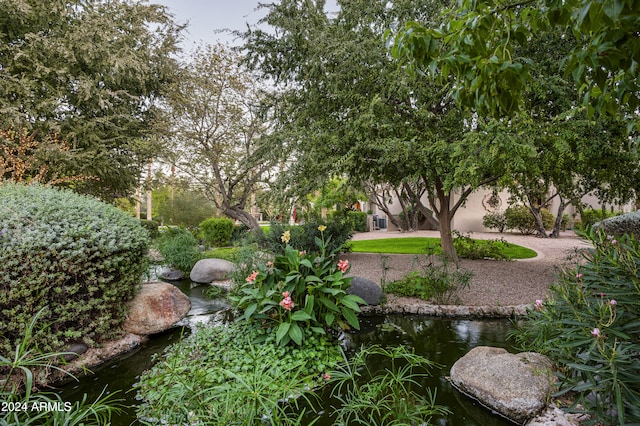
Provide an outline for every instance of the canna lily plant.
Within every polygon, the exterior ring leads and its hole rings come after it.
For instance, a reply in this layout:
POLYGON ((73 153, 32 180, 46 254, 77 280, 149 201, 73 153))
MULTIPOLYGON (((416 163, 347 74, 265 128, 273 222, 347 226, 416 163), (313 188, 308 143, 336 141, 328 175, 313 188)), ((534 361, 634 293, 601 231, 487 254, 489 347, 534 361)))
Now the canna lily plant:
MULTIPOLYGON (((347 294, 352 278, 345 276, 350 267, 348 260, 337 260, 339 248, 328 253, 326 249, 331 237, 325 239, 324 232, 327 227, 319 226, 320 236, 314 239, 319 250, 315 253, 300 252, 287 244, 284 255, 276 256, 274 260, 258 266, 240 285, 235 296, 230 297, 232 302, 243 314, 243 318, 248 321, 259 321, 274 331, 277 344, 284 345, 292 342, 299 346, 309 334, 326 334, 328 329, 359 329, 358 313, 366 302, 358 296, 347 294)), ((288 242, 288 233, 282 235, 282 240, 288 242)))

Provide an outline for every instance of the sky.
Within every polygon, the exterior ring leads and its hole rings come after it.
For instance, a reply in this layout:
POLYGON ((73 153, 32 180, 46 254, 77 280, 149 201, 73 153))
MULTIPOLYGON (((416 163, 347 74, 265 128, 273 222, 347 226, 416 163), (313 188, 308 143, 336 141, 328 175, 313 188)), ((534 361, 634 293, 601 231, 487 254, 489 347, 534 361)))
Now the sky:
MULTIPOLYGON (((247 22, 253 25, 266 14, 266 9, 257 10, 259 1, 266 2, 265 0, 149 0, 149 2, 166 6, 174 16, 176 21, 181 24, 189 22, 184 35, 185 39, 182 44, 183 48, 189 50, 201 41, 212 43, 220 42, 232 44, 239 44, 240 40, 234 40, 233 36, 227 33, 216 33, 216 30, 245 30, 247 22)), ((335 0, 327 0, 327 6, 336 10, 335 0)))
POLYGON ((228 29, 233 30, 244 30, 247 22, 254 24, 265 15, 265 10, 256 11, 259 0, 150 0, 150 3, 165 5, 175 17, 176 22, 183 24, 189 22, 184 35, 183 47, 189 49, 196 43, 203 41, 208 43, 225 42, 232 44, 238 44, 231 35, 223 33, 216 33, 216 30, 228 29))

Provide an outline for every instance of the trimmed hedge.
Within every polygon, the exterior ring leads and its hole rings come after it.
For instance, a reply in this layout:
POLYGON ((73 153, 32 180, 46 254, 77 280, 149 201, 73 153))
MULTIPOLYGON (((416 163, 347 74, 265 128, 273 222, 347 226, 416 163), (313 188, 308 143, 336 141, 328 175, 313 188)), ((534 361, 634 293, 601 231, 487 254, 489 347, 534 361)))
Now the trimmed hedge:
POLYGON ((599 222, 594 225, 594 229, 602 229, 606 234, 611 235, 620 236, 624 234, 633 235, 636 239, 640 238, 640 210, 608 218, 599 222))
POLYGON ((35 335, 33 343, 42 350, 61 350, 72 342, 84 342, 89 345, 116 337, 128 311, 127 304, 137 293, 142 274, 146 270, 149 235, 136 219, 116 208, 92 198, 71 192, 37 185, 27 186, 6 183, 0 186, 0 263, 4 272, 0 276, 0 353, 9 354, 21 338, 26 326, 36 313, 42 309, 40 328, 47 331, 35 335))
POLYGON ((208 247, 224 247, 229 246, 234 230, 234 220, 227 218, 209 218, 199 223, 200 237, 208 247))
MULTIPOLYGON (((535 218, 528 207, 522 205, 510 206, 505 211, 506 228, 518 230, 521 233, 526 235, 535 233, 536 229, 535 218)), ((546 230, 552 229, 555 221, 553 214, 547 209, 542 208, 541 211, 543 223, 546 230)))

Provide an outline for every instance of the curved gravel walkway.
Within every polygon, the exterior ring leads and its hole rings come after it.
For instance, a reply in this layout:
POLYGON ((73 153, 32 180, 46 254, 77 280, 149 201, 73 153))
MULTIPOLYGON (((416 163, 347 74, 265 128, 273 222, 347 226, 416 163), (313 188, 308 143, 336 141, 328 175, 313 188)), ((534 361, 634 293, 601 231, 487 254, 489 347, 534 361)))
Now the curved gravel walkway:
MULTIPOLYGON (((460 266, 473 272, 470 286, 459 293, 459 307, 451 307, 431 305, 419 299, 399 298, 390 295, 385 306, 375 310, 445 315, 488 316, 506 316, 514 314, 523 314, 527 307, 546 296, 549 285, 554 281, 559 267, 570 265, 569 256, 575 253, 577 248, 585 248, 591 246, 570 231, 566 231, 558 238, 553 239, 507 233, 471 233, 473 239, 501 239, 535 250, 539 255, 532 259, 509 261, 481 260, 460 260, 460 266)), ((386 255, 362 253, 350 253, 344 256, 350 261, 351 266, 350 275, 360 276, 380 284, 383 277, 383 261, 387 268, 386 281, 396 280, 413 270, 420 270, 420 265, 416 263, 416 257, 424 260, 424 256, 406 255, 386 255)), ((352 240, 361 240, 385 238, 420 237, 440 237, 437 231, 419 231, 411 233, 377 231, 356 234, 352 240)))

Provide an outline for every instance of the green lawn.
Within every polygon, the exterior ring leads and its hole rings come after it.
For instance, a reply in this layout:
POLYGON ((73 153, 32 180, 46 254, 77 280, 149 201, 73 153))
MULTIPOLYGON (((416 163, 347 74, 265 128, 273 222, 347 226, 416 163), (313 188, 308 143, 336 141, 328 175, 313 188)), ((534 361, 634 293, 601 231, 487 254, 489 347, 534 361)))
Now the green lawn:
MULTIPOLYGON (((413 237, 407 238, 392 238, 372 240, 354 241, 349 242, 352 252, 395 254, 426 254, 428 246, 435 247, 435 254, 441 253, 439 238, 413 237)), ((512 259, 523 259, 536 257, 536 252, 530 249, 514 244, 508 244, 504 249, 506 254, 512 259)), ((474 240, 481 244, 495 244, 495 241, 485 240, 474 240)))

